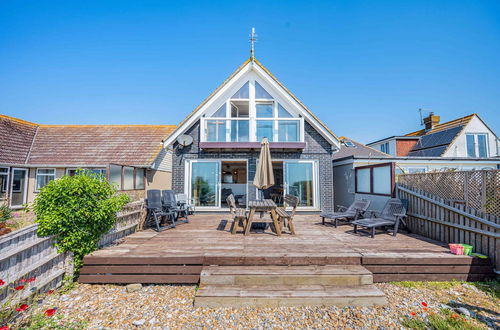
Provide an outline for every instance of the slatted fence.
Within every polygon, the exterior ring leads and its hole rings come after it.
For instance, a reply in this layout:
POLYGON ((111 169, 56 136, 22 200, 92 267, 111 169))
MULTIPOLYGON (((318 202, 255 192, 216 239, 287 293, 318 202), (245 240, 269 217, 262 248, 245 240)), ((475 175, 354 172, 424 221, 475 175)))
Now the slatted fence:
POLYGON ((409 229, 414 233, 436 240, 448 243, 461 243, 473 246, 473 251, 488 256, 494 264, 496 269, 500 271, 500 218, 495 216, 455 202, 430 193, 421 189, 398 183, 397 186, 397 197, 408 200, 408 221, 409 229))
MULTIPOLYGON (((13 293, 13 288, 19 285, 19 280, 36 276, 36 280, 33 284, 40 293, 61 285, 65 274, 72 274, 72 261, 70 253, 58 253, 54 245, 55 241, 54 237, 38 237, 37 232, 38 225, 34 224, 0 237, 0 278, 7 283, 0 288, 0 304, 8 299, 13 293)), ((109 244, 136 231, 137 226, 144 211, 142 202, 138 201, 126 205, 117 215, 116 225, 103 237, 99 243, 101 247, 109 244)), ((25 296, 31 294, 30 290, 22 291, 25 296)))

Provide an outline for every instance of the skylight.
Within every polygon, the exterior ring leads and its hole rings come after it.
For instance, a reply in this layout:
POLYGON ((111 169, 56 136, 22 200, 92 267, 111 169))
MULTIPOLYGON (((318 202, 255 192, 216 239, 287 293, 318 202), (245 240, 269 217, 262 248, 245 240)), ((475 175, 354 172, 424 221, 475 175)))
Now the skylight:
POLYGON ((350 141, 344 141, 344 144, 345 146, 351 148, 356 146, 350 141))

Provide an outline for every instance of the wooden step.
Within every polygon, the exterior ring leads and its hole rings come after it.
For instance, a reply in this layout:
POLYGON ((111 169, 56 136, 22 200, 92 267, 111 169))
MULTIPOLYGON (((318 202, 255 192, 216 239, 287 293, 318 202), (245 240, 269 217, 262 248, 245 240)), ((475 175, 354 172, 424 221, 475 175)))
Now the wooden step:
POLYGON ((236 308, 243 307, 253 307, 314 306, 376 306, 385 305, 387 301, 384 293, 374 286, 370 285, 347 287, 315 285, 242 285, 201 285, 196 295, 194 303, 195 307, 207 307, 211 308, 226 307, 236 308))
POLYGON ((210 285, 260 285, 264 283, 267 285, 319 285, 342 286, 369 285, 374 283, 372 273, 362 266, 354 265, 328 265, 326 266, 209 266, 204 267, 201 273, 200 283, 210 285))

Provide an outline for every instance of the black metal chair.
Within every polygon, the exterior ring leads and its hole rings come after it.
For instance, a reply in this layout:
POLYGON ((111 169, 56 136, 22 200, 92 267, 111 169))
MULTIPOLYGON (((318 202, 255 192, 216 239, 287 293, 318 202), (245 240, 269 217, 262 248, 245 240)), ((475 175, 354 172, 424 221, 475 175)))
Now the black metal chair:
POLYGON ((162 218, 169 218, 173 219, 173 217, 170 217, 170 213, 164 211, 162 200, 162 195, 160 190, 147 190, 147 200, 148 220, 154 219, 155 230, 158 232, 171 228, 175 228, 175 221, 173 221, 171 225, 163 226, 162 227, 161 222, 162 218))
POLYGON ((188 215, 188 210, 177 202, 175 194, 173 190, 162 190, 162 198, 163 210, 170 215, 175 226, 175 222, 187 223, 189 222, 188 215), (184 218, 184 220, 179 221, 178 218, 184 218))

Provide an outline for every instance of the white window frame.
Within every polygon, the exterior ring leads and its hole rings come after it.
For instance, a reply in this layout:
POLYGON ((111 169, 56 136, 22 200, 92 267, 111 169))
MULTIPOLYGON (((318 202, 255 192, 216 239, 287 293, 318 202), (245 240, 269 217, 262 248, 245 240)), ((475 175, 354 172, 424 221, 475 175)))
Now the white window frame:
POLYGON ((39 176, 53 176, 53 180, 57 179, 56 178, 56 169, 54 168, 37 168, 36 170, 35 179, 35 183, 34 192, 38 193, 40 191, 38 188, 38 184, 39 176), (52 170, 53 172, 53 174, 51 174, 39 173, 39 170, 52 170))
POLYGON ((5 198, 0 198, 0 200, 7 200, 9 195, 10 173, 10 167, 0 166, 1 169, 7 169, 7 172, 5 173, 1 173, 0 175, 5 176, 6 176, 6 187, 5 191, 2 191, 3 187, 0 187, 0 192, 4 192, 5 194, 5 198))
POLYGON ((480 133, 466 133, 465 136, 465 146, 467 157, 474 158, 485 158, 489 157, 490 152, 489 149, 489 138, 488 133, 484 133, 478 132, 480 133), (484 157, 480 157, 479 154, 479 149, 478 136, 481 135, 485 136, 486 146, 486 156, 484 157), (473 136, 474 144, 474 149, 475 155, 473 156, 469 156, 468 151, 468 147, 467 136, 473 136))
MULTIPOLYGON (((273 121, 272 142, 289 142, 287 141, 279 141, 279 121, 299 121, 299 129, 297 141, 290 141, 290 143, 299 142, 304 142, 305 132, 304 118, 290 110, 285 102, 275 95, 271 89, 265 87, 265 83, 252 77, 249 80, 249 99, 233 99, 229 96, 225 101, 226 105, 226 117, 216 117, 204 116, 200 118, 200 142, 215 142, 207 140, 208 134, 208 120, 225 120, 226 139, 225 142, 231 142, 231 120, 244 120, 249 121, 249 142, 261 142, 257 140, 257 121, 262 120, 273 121), (231 101, 249 101, 249 117, 231 117, 231 101), (256 113, 256 104, 273 103, 273 117, 267 117, 257 118, 256 113), (255 99, 255 82, 257 81, 274 99, 255 99), (294 117, 278 117, 278 103, 294 117)), ((232 95, 238 91, 247 81, 246 79, 242 84, 237 85, 234 89, 230 91, 229 95, 232 95)), ((218 103, 218 106, 214 108, 213 114, 221 107, 223 103, 218 103)))
POLYGON ((383 152, 387 154, 390 154, 389 143, 390 142, 384 142, 386 143, 382 143, 380 147, 382 153, 383 152))
POLYGON ((27 194, 28 185, 29 177, 28 179, 29 173, 29 169, 27 168, 20 168, 14 167, 10 169, 12 173, 12 178, 10 184, 9 202, 9 206, 14 209, 18 209, 23 207, 24 204, 26 204, 27 198, 26 200, 27 194), (14 171, 17 170, 24 171, 24 184, 23 203, 20 205, 12 205, 12 196, 13 192, 17 192, 15 193, 21 192, 21 190, 17 191, 18 190, 14 191, 13 188, 13 183, 14 171))

